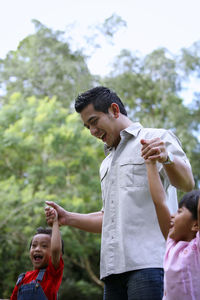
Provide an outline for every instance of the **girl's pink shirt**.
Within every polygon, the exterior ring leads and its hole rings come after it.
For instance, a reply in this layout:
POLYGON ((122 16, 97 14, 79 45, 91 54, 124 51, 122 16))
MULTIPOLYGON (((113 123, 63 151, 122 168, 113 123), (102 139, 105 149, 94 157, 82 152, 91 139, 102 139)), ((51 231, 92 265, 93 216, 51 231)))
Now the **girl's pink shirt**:
POLYGON ((165 272, 164 283, 164 295, 163 300, 175 300, 179 299, 184 300, 200 300, 200 242, 199 231, 195 238, 189 242, 182 241, 176 242, 168 237, 167 242, 167 246, 164 261, 164 268, 165 272))

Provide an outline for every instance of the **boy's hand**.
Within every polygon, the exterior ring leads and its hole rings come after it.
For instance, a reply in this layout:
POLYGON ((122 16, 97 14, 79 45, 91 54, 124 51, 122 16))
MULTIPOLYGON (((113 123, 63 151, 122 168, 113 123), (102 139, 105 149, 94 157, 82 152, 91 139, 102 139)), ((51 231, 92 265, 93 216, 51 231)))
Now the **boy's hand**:
POLYGON ((54 208, 50 207, 45 207, 45 215, 48 216, 46 215, 50 216, 47 218, 46 216, 47 223, 49 226, 53 226, 53 223, 57 221, 58 221, 58 214, 56 210, 54 208))
POLYGON ((69 225, 69 219, 70 213, 54 202, 48 201, 46 201, 46 203, 49 207, 50 208, 46 211, 45 212, 46 216, 46 220, 48 224, 51 219, 51 213, 52 215, 55 209, 57 213, 57 215, 58 221, 60 226, 63 225, 69 225))

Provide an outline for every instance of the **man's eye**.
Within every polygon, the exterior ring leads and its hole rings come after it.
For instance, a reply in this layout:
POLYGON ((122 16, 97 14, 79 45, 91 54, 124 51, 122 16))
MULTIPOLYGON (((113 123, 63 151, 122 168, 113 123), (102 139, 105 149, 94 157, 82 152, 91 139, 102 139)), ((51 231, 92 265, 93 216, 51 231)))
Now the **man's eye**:
POLYGON ((43 248, 47 248, 49 246, 45 245, 42 245, 43 248))
POLYGON ((91 121, 90 124, 92 125, 96 125, 97 123, 97 119, 95 119, 91 121))

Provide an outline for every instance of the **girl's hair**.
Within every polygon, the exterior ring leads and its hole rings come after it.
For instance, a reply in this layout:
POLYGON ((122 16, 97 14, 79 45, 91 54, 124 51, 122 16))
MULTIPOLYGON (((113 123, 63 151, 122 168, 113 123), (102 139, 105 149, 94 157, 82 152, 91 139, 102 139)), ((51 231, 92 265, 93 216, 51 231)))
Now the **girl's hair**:
POLYGON ((193 219, 196 220, 197 220, 198 216, 197 212, 198 210, 198 204, 200 197, 200 190, 192 190, 192 191, 184 195, 179 203, 179 208, 184 207, 186 207, 192 214, 193 219))
MULTIPOLYGON (((36 234, 35 232, 34 236, 40 234, 46 234, 52 236, 52 230, 51 228, 47 228, 39 227, 38 229, 37 227, 36 234)), ((61 240, 62 246, 62 254, 64 254, 64 242, 65 241, 61 240)), ((33 237, 30 243, 29 249, 31 248, 33 237)))

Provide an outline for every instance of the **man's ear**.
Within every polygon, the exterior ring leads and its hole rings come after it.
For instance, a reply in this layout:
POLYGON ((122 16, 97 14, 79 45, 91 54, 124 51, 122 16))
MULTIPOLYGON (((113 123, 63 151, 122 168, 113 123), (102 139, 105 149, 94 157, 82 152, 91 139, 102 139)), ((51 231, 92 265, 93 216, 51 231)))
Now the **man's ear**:
POLYGON ((197 232, 199 231, 198 221, 196 219, 193 224, 191 229, 192 231, 197 232))
POLYGON ((118 104, 114 103, 112 103, 109 109, 111 110, 109 111, 113 114, 114 118, 118 118, 120 113, 120 110, 118 104))

